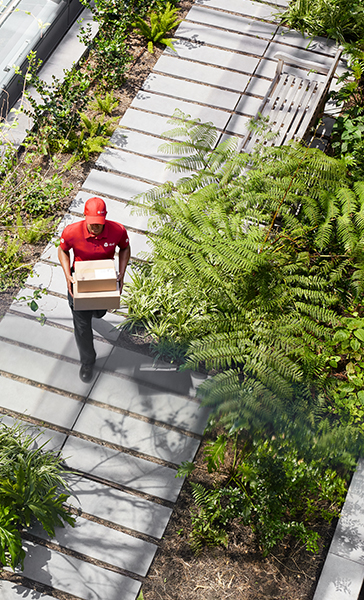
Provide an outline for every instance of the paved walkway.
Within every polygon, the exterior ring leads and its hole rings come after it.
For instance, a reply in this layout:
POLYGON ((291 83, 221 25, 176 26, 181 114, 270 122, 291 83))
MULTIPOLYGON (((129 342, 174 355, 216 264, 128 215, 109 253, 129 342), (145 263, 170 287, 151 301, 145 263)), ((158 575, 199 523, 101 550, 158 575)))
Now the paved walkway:
MULTIPOLYGON (((98 372, 93 382, 86 385, 78 379, 79 366, 62 270, 57 263, 55 246, 49 244, 21 296, 42 285, 49 291, 39 304, 46 322, 42 326, 24 302, 16 300, 0 323, 0 413, 43 426, 42 440, 50 439, 50 447, 62 450, 68 466, 78 473, 72 476, 73 505, 82 511, 75 528, 58 529, 56 540, 48 541, 42 530, 34 529, 28 542, 24 574, 29 580, 52 587, 56 596, 60 591, 83 600, 135 600, 157 550, 183 483, 175 478, 176 468, 182 461, 194 459, 206 423, 207 411, 199 407, 194 395, 201 378, 192 372, 180 373, 170 366, 116 346, 122 315, 110 314, 95 323, 98 372)), ((113 137, 114 148, 106 149, 87 178, 61 226, 81 218, 85 199, 96 194, 106 198, 110 218, 123 222, 129 230, 133 259, 149 250, 146 217, 132 215, 128 203, 133 196, 176 176, 165 170, 166 156, 159 153, 160 134, 168 129, 167 120, 177 108, 204 121, 212 121, 222 133, 244 135, 249 118, 255 114, 275 72, 274 54, 281 49, 313 61, 330 61, 335 51, 325 40, 315 39, 310 44, 298 34, 278 27, 274 19, 276 6, 248 0, 197 0, 177 32, 176 53, 166 50, 122 119, 113 137)), ((8 582, 0 582, 1 600, 50 598, 8 582)))

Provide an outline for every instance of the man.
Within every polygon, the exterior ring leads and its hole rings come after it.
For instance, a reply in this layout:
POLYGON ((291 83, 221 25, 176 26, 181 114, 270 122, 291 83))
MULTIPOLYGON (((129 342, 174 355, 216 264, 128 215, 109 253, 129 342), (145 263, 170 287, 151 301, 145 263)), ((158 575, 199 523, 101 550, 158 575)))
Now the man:
POLYGON ((120 294, 122 290, 125 271, 130 257, 130 247, 127 232, 122 224, 112 221, 106 220, 106 206, 104 201, 97 197, 92 197, 85 202, 84 213, 85 219, 67 226, 62 234, 58 251, 58 257, 66 278, 69 304, 72 311, 75 337, 80 355, 81 366, 80 371, 80 377, 83 382, 91 381, 93 374, 93 368, 96 357, 93 340, 92 317, 101 318, 106 314, 106 310, 99 310, 93 311, 89 310, 77 311, 73 309, 73 280, 74 263, 71 267, 70 252, 72 248, 74 255, 74 261, 113 259, 117 246, 119 250, 119 269, 118 278, 120 294))

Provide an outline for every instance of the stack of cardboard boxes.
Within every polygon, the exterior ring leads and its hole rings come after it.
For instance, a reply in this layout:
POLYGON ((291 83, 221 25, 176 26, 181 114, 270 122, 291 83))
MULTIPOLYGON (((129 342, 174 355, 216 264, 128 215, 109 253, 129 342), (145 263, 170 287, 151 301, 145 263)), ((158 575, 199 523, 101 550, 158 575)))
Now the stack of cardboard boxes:
POLYGON ((114 262, 108 259, 106 260, 80 261, 76 261, 74 275, 75 282, 74 289, 74 310, 89 310, 112 309, 120 308, 120 295, 114 262))

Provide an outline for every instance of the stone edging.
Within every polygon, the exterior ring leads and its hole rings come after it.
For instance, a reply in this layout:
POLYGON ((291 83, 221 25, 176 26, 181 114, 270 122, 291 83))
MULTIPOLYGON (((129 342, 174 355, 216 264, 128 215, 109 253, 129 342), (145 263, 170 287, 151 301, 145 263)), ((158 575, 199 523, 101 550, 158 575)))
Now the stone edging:
POLYGON ((361 590, 364 578, 364 459, 360 459, 352 479, 336 530, 315 592, 313 600, 357 600, 361 590))

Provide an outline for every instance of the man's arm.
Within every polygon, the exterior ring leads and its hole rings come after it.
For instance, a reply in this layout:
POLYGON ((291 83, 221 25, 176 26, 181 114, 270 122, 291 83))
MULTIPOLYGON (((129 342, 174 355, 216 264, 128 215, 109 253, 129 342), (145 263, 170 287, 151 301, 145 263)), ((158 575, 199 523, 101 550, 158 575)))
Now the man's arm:
POLYGON ((131 253, 130 248, 130 244, 124 249, 119 249, 119 271, 118 278, 120 293, 122 292, 123 284, 124 277, 126 268, 130 258, 131 253))
POLYGON ((59 245, 58 250, 58 256, 59 260, 64 272, 67 284, 67 286, 69 293, 73 296, 72 288, 72 284, 75 283, 73 278, 71 274, 70 259, 70 255, 68 251, 63 251, 61 247, 59 245))

